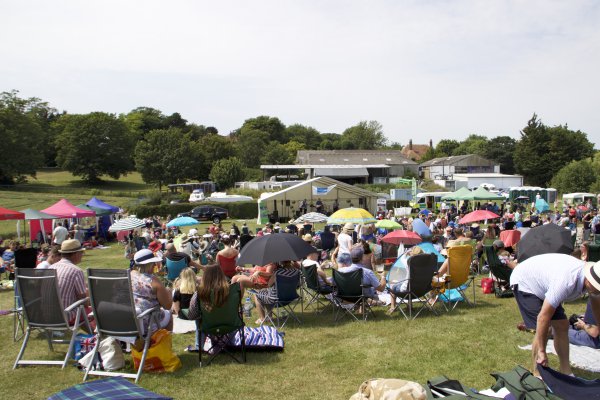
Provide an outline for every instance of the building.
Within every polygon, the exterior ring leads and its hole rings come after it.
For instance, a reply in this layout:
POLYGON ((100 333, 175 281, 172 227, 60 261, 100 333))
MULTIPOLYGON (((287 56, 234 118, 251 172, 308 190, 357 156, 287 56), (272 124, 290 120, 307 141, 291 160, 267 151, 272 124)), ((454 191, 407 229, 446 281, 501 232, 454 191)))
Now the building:
POLYGON ((506 190, 515 186, 523 186, 523 176, 519 175, 510 175, 498 173, 473 173, 469 174, 455 173, 449 179, 434 179, 435 183, 451 191, 455 191, 463 187, 470 189, 472 189, 483 186, 489 189, 506 190))
POLYGON ((425 162, 419 165, 419 177, 424 179, 441 180, 445 180, 452 179, 454 174, 495 173, 500 173, 500 166, 489 160, 474 154, 436 158, 425 162))
POLYGON ((259 219, 268 219, 274 221, 287 221, 300 216, 300 203, 305 199, 307 200, 308 212, 316 211, 315 202, 320 198, 324 206, 324 212, 329 214, 333 211, 334 201, 337 200, 339 209, 350 207, 361 207, 375 214, 377 207, 378 194, 326 177, 316 177, 274 193, 263 193, 258 201, 259 209, 259 219))
POLYGON ((280 170, 289 171, 303 169, 308 179, 316 177, 328 177, 351 184, 362 183, 387 183, 408 174, 416 175, 418 171, 417 163, 402 155, 400 150, 299 150, 297 156, 296 165, 261 165, 262 170, 280 170))
POLYGON ((416 162, 420 161, 423 156, 431 149, 434 147, 431 139, 429 144, 413 144, 412 140, 411 138, 408 145, 404 146, 401 151, 401 154, 405 157, 416 162))

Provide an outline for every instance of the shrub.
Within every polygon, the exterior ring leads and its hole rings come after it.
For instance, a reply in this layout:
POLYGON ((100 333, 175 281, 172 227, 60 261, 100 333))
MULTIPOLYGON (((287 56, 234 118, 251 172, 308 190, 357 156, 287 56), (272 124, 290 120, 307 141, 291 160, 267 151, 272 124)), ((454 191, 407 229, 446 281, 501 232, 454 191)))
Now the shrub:
POLYGON ((253 219, 257 217, 258 213, 258 209, 257 202, 249 202, 223 203, 189 203, 167 204, 154 205, 144 204, 132 206, 128 209, 128 213, 135 214, 138 218, 142 218, 154 215, 158 215, 164 217, 170 215, 174 217, 179 213, 188 212, 193 208, 202 205, 211 205, 227 209, 230 218, 239 219, 253 219))

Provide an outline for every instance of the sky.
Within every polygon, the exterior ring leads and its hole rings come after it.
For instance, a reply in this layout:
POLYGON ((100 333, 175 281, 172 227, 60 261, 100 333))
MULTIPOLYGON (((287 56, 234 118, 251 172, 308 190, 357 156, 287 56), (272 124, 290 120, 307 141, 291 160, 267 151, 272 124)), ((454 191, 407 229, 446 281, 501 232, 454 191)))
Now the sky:
POLYGON ((177 111, 189 122, 216 127, 222 135, 240 127, 246 119, 262 115, 277 117, 286 125, 297 123, 313 127, 324 133, 339 133, 363 120, 378 120, 390 142, 408 143, 411 138, 415 144, 446 139, 462 140, 472 133, 493 137, 505 134, 516 138, 534 113, 547 125, 568 124, 570 129, 584 131, 592 142, 600 144, 600 78, 600 2, 535 0, 510 1, 356 0, 150 1, 66 1, 62 0, 44 1, 0 1, 0 91, 19 90, 21 97, 37 97, 68 113, 108 112, 120 114, 141 106, 153 107, 168 115, 177 111))

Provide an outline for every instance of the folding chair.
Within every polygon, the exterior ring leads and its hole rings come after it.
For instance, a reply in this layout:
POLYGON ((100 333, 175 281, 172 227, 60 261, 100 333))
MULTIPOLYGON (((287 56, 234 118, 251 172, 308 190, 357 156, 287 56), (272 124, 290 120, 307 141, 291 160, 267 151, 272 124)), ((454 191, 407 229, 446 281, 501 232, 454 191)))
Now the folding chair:
POLYGON ((472 248, 470 245, 461 245, 447 248, 449 265, 448 271, 445 282, 445 288, 446 292, 440 294, 450 306, 449 310, 453 310, 461 301, 452 301, 447 294, 448 290, 456 289, 460 294, 466 303, 471 306, 475 306, 475 287, 473 283, 475 276, 471 275, 470 264, 471 266, 472 248), (469 301, 466 295, 466 291, 470 285, 473 289, 473 302, 469 301))
MULTIPOLYGON (((226 302, 219 307, 215 307, 208 311, 199 303, 199 309, 201 322, 200 327, 200 337, 209 337, 211 342, 211 347, 208 351, 210 355, 206 365, 208 366, 216 356, 223 352, 227 354, 238 363, 246 363, 246 353, 244 329, 245 324, 243 319, 241 301, 241 289, 239 283, 230 285, 229 295, 226 302), (242 356, 240 360, 229 350, 228 345, 233 336, 236 332, 240 335, 242 356)), ((199 364, 202 368, 202 348, 199 351, 199 364)), ((200 347, 204 346, 201 342, 200 347)))
POLYGON ((360 321, 356 314, 362 309, 362 320, 366 321, 369 313, 374 314, 367 300, 367 296, 365 296, 363 290, 371 287, 362 284, 363 272, 363 268, 359 268, 349 272, 341 272, 337 270, 332 270, 333 274, 333 278, 336 288, 333 294, 333 300, 337 311, 334 318, 336 322, 339 320, 340 316, 351 316, 355 321, 360 321))
POLYGON ((295 307, 302 301, 302 297, 298 295, 297 290, 300 286, 300 280, 301 276, 299 270, 298 273, 291 275, 275 274, 275 283, 277 296, 277 300, 274 304, 263 305, 265 315, 265 319, 261 325, 268 321, 274 327, 278 329, 282 329, 288 321, 290 317, 301 325, 301 321, 295 312, 295 307), (271 311, 275 311, 275 322, 271 316, 271 311))
POLYGON ((600 244, 594 243, 589 243, 588 246, 588 261, 593 262, 600 261, 600 244))
POLYGON ((86 297, 64 308, 59 293, 56 270, 48 269, 41 270, 25 268, 26 269, 16 268, 15 271, 19 300, 22 305, 24 315, 27 325, 23 343, 13 366, 14 370, 20 365, 61 365, 64 370, 73 351, 78 330, 84 323, 88 331, 91 331, 87 318, 82 318, 85 312, 83 306, 88 301, 86 297), (22 360, 26 348, 32 331, 38 329, 46 335, 50 352, 53 351, 53 343, 70 344, 63 361, 41 360, 22 360), (70 331, 72 335, 70 341, 54 339, 55 332, 65 332, 70 331), (68 313, 76 310, 76 316, 74 324, 70 326, 68 313))
POLYGON ((317 308, 317 313, 323 312, 327 306, 332 306, 331 302, 327 296, 333 292, 333 288, 329 286, 321 286, 318 280, 317 267, 316 265, 302 266, 302 272, 304 283, 304 291, 307 295, 308 299, 307 308, 312 304, 316 304, 317 308), (322 310, 318 310, 320 306, 322 310))
MULTIPOLYGON (((18 295, 18 288, 15 283, 14 290, 14 298, 13 319, 13 341, 18 341, 24 336, 25 330, 24 332, 25 327, 22 304, 20 303, 18 295)), ((37 259, 37 249, 33 248, 27 248, 25 249, 20 249, 15 251, 15 268, 35 268, 37 259)))
POLYGON ((407 262, 408 264, 408 285, 406 291, 391 292, 391 296, 397 296, 399 302, 394 310, 398 308, 406 319, 416 319, 421 312, 425 309, 429 309, 433 314, 438 315, 437 311, 433 307, 425 296, 432 290, 432 279, 437 273, 437 256, 433 254, 419 254, 410 257, 407 262), (421 305, 413 318, 413 301, 420 301, 421 305), (404 303, 407 306, 408 316, 401 307, 404 303))
POLYGON ((187 262, 185 257, 177 261, 173 261, 166 257, 166 264, 165 266, 167 271, 166 280, 168 286, 172 286, 173 282, 178 278, 182 270, 187 267, 187 262))
POLYGON ((500 286, 497 281, 498 280, 506 282, 508 288, 510 279, 513 270, 501 263, 494 250, 493 246, 484 246, 484 254, 486 258, 491 273, 496 279, 493 280, 493 286, 494 292, 496 297, 512 297, 513 293, 511 289, 501 290, 500 286))
POLYGON ((136 310, 131 285, 130 270, 126 269, 121 270, 113 269, 87 269, 88 285, 93 312, 96 322, 96 341, 90 361, 86 367, 83 381, 87 380, 88 375, 113 376, 119 376, 139 381, 150 345, 150 339, 154 330, 159 326, 159 319, 160 307, 156 306, 138 314, 136 310), (97 355, 100 342, 107 336, 113 336, 136 339, 140 338, 145 342, 140 363, 136 373, 124 373, 92 370, 92 365, 97 355), (148 316, 148 329, 144 328, 143 320, 148 316))

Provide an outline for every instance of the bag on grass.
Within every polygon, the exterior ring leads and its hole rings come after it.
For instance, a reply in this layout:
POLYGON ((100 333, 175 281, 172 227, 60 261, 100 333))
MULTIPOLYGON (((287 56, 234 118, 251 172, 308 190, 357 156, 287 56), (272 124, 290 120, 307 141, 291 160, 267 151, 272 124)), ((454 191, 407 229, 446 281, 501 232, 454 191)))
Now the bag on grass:
MULTIPOLYGON (((144 372, 173 372, 179 369, 182 365, 180 360, 176 354, 172 351, 172 334, 164 329, 160 329, 153 334, 151 338, 151 344, 148 350, 143 369, 144 372)), ((137 369, 141 360, 142 355, 142 351, 138 351, 132 348, 131 352, 134 362, 134 367, 137 369)))
POLYGON ((77 334, 76 336, 74 348, 72 358, 77 361, 79 360, 88 353, 92 351, 95 345, 96 341, 96 336, 92 334, 77 334))
POLYGON ((484 278, 482 278, 481 282, 482 292, 485 294, 489 294, 493 293, 493 279, 488 277, 484 278))
POLYGON ((355 393, 349 400, 426 400, 426 391, 420 384, 413 382, 400 379, 383 379, 379 378, 366 381, 361 384, 357 393, 355 393))
POLYGON ((108 337, 100 342, 98 350, 99 351, 103 369, 106 371, 114 371, 123 368, 125 364, 124 357, 121 347, 119 343, 114 337, 108 337))

